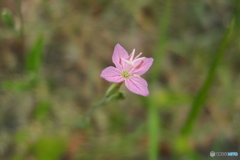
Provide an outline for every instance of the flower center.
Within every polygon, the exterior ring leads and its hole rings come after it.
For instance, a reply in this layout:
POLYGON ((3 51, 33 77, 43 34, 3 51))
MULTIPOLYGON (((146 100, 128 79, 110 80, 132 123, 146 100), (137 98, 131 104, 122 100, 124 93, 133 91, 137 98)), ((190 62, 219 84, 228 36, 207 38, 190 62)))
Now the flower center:
POLYGON ((123 78, 128 79, 132 76, 126 71, 122 71, 121 75, 122 75, 123 78))

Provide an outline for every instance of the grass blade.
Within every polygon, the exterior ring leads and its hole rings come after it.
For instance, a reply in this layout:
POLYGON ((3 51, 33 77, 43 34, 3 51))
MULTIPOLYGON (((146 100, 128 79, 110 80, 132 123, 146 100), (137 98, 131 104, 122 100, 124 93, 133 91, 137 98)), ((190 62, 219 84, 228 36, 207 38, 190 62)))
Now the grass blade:
POLYGON ((203 107, 204 102, 206 101, 208 92, 210 89, 213 82, 214 77, 217 69, 219 65, 221 58, 225 52, 229 43, 230 38, 232 31, 234 28, 234 21, 233 19, 224 37, 221 45, 211 66, 205 81, 203 85, 197 95, 192 104, 192 106, 185 123, 182 129, 181 134, 181 135, 186 136, 190 133, 196 120, 198 115, 203 107))

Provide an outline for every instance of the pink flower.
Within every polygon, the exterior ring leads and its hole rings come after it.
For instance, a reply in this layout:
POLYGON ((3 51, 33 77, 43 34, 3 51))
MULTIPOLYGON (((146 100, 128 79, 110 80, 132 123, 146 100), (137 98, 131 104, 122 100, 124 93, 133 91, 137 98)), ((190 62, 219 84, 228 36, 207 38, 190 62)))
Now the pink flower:
POLYGON ((105 79, 110 82, 119 83, 125 81, 125 84, 128 89, 132 92, 140 95, 147 96, 149 95, 148 86, 148 84, 145 79, 139 77, 149 70, 153 62, 153 58, 147 58, 143 57, 139 58, 142 53, 141 53, 134 58, 135 48, 133 51, 129 56, 128 52, 120 45, 118 43, 115 47, 112 58, 112 60, 116 67, 111 66, 104 69, 101 74, 101 77, 105 79))

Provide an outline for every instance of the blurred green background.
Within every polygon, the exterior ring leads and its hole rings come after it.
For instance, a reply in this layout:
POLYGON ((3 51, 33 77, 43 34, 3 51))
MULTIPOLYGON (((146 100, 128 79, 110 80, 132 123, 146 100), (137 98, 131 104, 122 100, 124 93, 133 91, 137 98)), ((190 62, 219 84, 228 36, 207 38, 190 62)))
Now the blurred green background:
POLYGON ((1 19, 0 24, 0 160, 155 160, 221 159, 239 159, 239 157, 209 157, 210 151, 221 152, 240 152, 240 88, 240 33, 240 2, 236 0, 184 0, 178 1, 168 0, 41 0, 0 0, 1 19), (100 77, 100 73, 105 67, 113 65, 111 58, 114 47, 118 42, 130 53, 135 47, 137 53, 142 52, 144 56, 155 58, 154 63, 150 70, 143 76, 149 83, 150 97, 143 97, 132 93, 122 86, 120 90, 124 92, 126 96, 125 100, 111 102, 97 110, 89 117, 86 126, 81 125, 82 118, 89 108, 102 98, 106 90, 111 84, 100 77))

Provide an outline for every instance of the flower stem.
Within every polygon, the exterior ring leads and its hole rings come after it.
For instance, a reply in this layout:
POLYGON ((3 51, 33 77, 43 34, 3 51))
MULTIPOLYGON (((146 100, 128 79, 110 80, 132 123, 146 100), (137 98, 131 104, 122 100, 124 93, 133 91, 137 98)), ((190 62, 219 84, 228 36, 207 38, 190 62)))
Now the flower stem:
POLYGON ((99 103, 93 105, 87 112, 84 116, 83 119, 84 117, 84 119, 88 117, 93 113, 94 113, 96 109, 103 105, 106 101, 106 96, 104 96, 100 101, 99 103))
POLYGON ((120 90, 119 89, 122 84, 122 82, 120 83, 114 83, 110 86, 106 92, 104 97, 97 103, 92 106, 86 113, 86 114, 83 115, 83 117, 81 117, 80 124, 78 122, 77 125, 78 126, 82 127, 86 125, 86 123, 85 123, 87 118, 93 114, 100 106, 102 106, 108 102, 115 100, 123 99, 124 97, 122 93, 118 91, 120 90))

